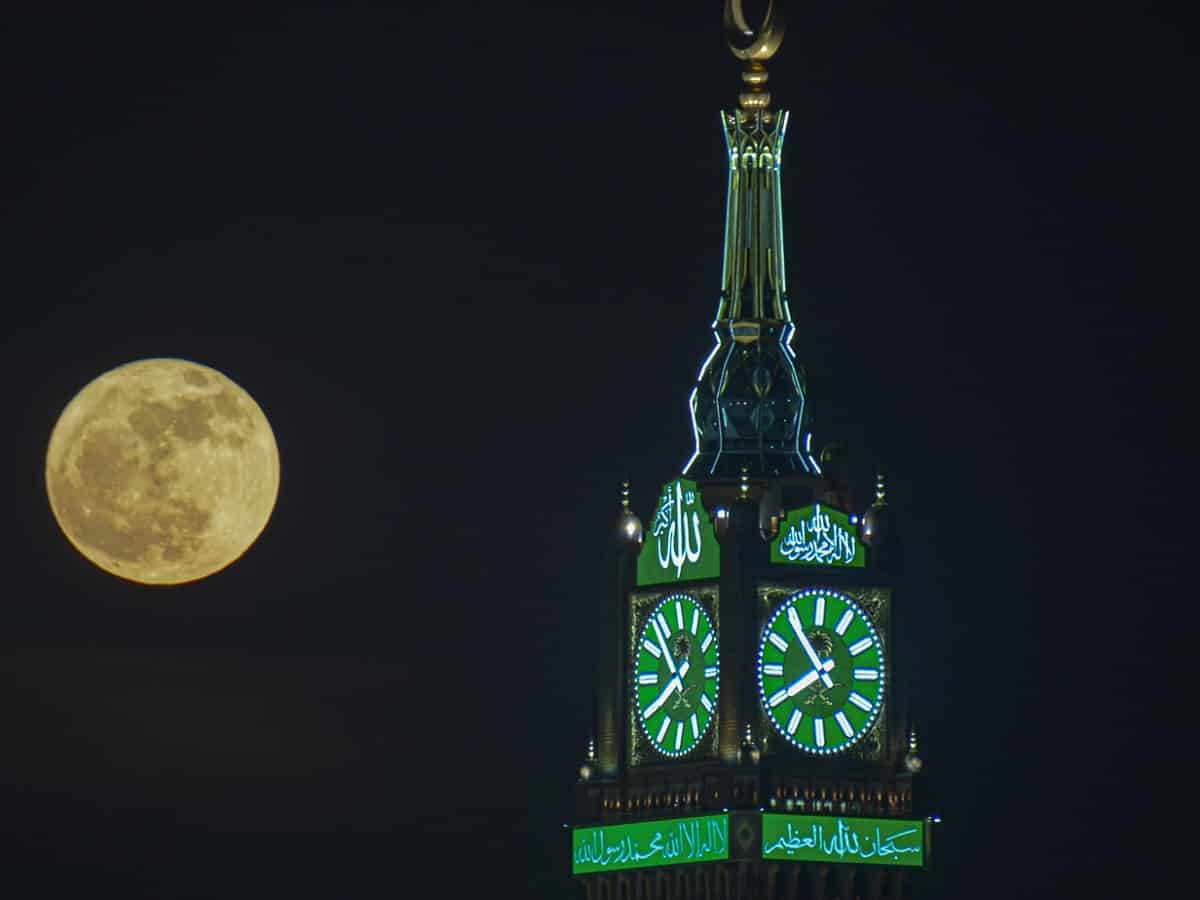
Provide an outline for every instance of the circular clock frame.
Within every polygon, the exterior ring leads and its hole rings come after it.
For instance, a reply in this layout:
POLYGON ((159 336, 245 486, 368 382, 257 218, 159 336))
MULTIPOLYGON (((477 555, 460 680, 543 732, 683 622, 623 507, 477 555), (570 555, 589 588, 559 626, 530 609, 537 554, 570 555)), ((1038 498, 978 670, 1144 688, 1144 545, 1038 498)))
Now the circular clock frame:
POLYGON ((702 744, 716 717, 720 678, 719 641, 715 625, 703 603, 690 593, 677 592, 663 597, 652 608, 637 631, 633 657, 633 709, 642 735, 657 753, 669 758, 679 758, 689 754, 702 744), (677 676, 686 661, 687 666, 681 679, 677 676))
POLYGON ((855 746, 877 723, 886 698, 886 669, 883 638, 869 613, 844 591, 821 587, 795 591, 780 602, 765 624, 758 646, 757 675, 762 712, 780 737, 804 753, 823 756, 839 755, 855 746))

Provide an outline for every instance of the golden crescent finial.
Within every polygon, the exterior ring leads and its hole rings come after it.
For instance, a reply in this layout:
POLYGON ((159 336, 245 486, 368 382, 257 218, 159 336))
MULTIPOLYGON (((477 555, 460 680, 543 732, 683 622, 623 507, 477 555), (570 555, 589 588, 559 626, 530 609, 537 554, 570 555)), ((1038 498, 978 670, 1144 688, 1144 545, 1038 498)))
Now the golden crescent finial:
POLYGON ((782 0, 768 0, 766 12, 758 29, 751 28, 746 19, 742 6, 742 0, 725 0, 724 25, 730 49, 738 59, 763 61, 771 58, 780 46, 785 30, 785 22, 782 10, 782 0))
POLYGON ((762 23, 757 29, 751 28, 747 21, 743 8, 743 0, 725 0, 724 15, 724 24, 728 45, 736 58, 746 61, 746 68, 742 75, 746 90, 739 95, 740 115, 748 115, 759 112, 769 115, 770 93, 765 89, 768 78, 763 62, 771 58, 778 49, 783 39, 785 24, 782 8, 782 0, 768 0, 762 23))

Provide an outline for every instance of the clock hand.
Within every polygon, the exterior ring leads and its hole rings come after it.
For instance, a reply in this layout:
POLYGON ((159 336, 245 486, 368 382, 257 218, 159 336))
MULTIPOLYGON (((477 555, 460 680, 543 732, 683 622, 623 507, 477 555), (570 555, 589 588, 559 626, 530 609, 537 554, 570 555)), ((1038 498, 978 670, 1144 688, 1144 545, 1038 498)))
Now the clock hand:
POLYGON ((823 683, 827 688, 832 687, 832 681, 824 669, 823 665, 807 637, 794 607, 788 610, 788 617, 795 633, 811 663, 818 672, 823 683))
POLYGON ((672 656, 667 648, 665 639, 659 627, 657 620, 652 617, 651 622, 653 626, 657 641, 669 669, 673 676, 676 672, 676 667, 672 656))
POLYGON ((828 679, 827 672, 832 670, 835 664, 833 659, 828 659, 805 675, 799 678, 788 687, 786 691, 788 698, 804 690, 812 684, 819 678, 828 679))
POLYGON ((644 713, 644 719, 648 720, 669 698, 673 691, 683 692, 682 680, 690 668, 690 661, 686 659, 681 664, 676 674, 671 677, 662 691, 658 696, 646 709, 644 713))

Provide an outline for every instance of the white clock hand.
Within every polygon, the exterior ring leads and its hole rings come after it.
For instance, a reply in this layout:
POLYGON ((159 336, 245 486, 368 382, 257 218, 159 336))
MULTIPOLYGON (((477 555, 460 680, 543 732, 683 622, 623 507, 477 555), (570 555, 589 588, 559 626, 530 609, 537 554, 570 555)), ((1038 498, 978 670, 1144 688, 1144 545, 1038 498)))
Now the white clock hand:
POLYGON ((666 645, 665 639, 656 619, 652 618, 651 622, 653 626, 658 644, 669 669, 673 676, 676 672, 676 667, 673 659, 666 645))
POLYGON ((828 680, 827 672, 832 670, 835 664, 833 659, 828 659, 823 663, 821 663, 819 667, 814 669, 794 682, 787 689, 786 693, 789 698, 807 688, 820 677, 828 680))
POLYGON ((794 607, 788 610, 787 615, 794 632, 811 663, 818 672, 823 683, 827 688, 832 687, 832 681, 823 667, 822 663, 805 634, 803 626, 794 607))
POLYGON ((685 659, 681 664, 676 674, 671 677, 661 693, 646 709, 644 713, 644 719, 648 720, 669 698, 674 690, 683 693, 682 681, 690 668, 690 661, 685 659))

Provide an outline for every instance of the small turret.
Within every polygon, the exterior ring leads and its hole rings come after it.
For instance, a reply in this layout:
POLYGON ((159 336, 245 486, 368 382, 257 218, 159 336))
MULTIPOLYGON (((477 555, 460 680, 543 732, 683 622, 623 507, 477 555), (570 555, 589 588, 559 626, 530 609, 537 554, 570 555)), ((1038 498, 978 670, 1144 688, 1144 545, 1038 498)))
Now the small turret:
POLYGON ((877 476, 876 489, 876 496, 874 501, 863 517, 863 541, 874 550, 894 538, 894 524, 892 520, 891 512, 886 500, 886 491, 884 477, 880 472, 877 476))
POLYGON ((904 766, 907 771, 913 774, 919 773, 922 769, 924 764, 921 758, 918 754, 918 748, 916 731, 915 726, 910 727, 908 743, 908 750, 905 755, 904 762, 904 766))
POLYGON ((622 484, 620 509, 617 520, 616 536, 618 541, 623 543, 641 545, 643 541, 643 528, 640 518, 630 509, 629 498, 630 489, 627 478, 622 484))
POLYGON ((757 765, 761 757, 761 752, 753 736, 751 725, 747 722, 738 755, 740 765, 757 765))
POLYGON ((589 737, 586 750, 585 757, 579 768, 579 780, 582 782, 590 781, 596 771, 597 756, 594 738, 589 737))

